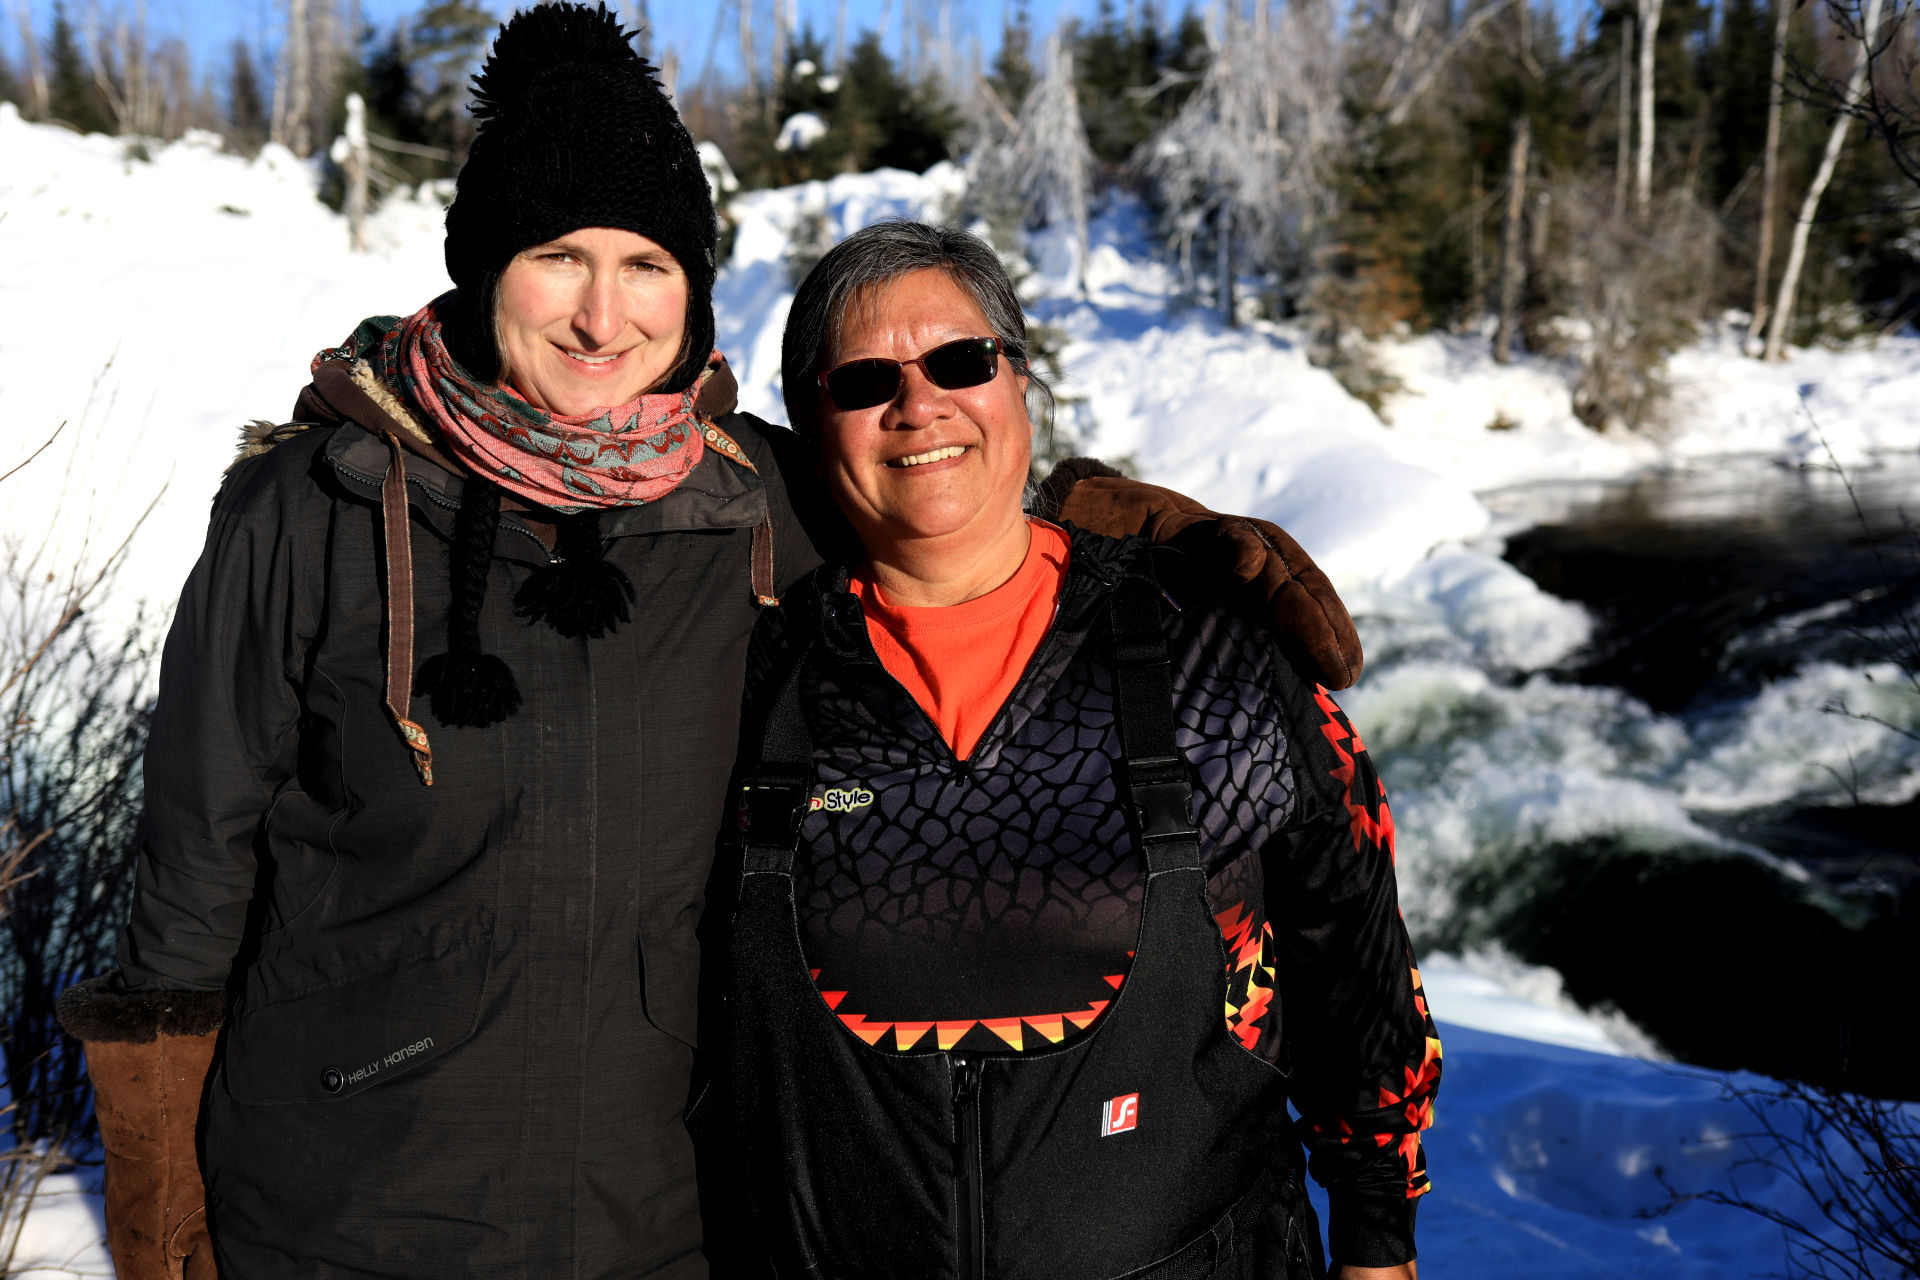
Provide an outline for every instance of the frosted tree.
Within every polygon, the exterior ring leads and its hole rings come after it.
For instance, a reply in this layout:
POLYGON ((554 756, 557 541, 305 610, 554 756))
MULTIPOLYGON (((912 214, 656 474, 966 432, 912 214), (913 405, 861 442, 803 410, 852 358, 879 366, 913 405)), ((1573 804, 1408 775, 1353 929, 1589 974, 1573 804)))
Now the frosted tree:
POLYGON ((1014 175, 1030 227, 1071 226, 1075 250, 1074 275, 1076 286, 1084 291, 1088 236, 1088 208, 1094 160, 1079 110, 1072 52, 1057 33, 1047 43, 1041 76, 1022 105, 1014 129, 1013 147, 1014 175))
POLYGON ((1343 135, 1339 51, 1328 6, 1320 0, 1294 0, 1274 20, 1267 0, 1258 0, 1251 16, 1229 8, 1209 34, 1213 55, 1202 82, 1172 122, 1144 145, 1139 165, 1157 185, 1169 215, 1169 240, 1192 281, 1194 241, 1211 226, 1222 319, 1234 323, 1233 281, 1240 267, 1299 269, 1327 228, 1337 204, 1328 179, 1329 163, 1343 135))

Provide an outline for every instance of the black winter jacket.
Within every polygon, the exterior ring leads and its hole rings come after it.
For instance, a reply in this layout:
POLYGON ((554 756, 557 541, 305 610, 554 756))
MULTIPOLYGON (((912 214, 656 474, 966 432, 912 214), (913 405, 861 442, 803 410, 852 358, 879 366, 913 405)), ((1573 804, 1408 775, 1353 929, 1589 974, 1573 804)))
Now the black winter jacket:
MULTIPOLYGON (((441 728, 419 696, 410 713, 433 735, 435 785, 422 786, 383 703, 385 608, 379 537, 386 445, 353 423, 309 430, 236 467, 216 499, 205 550, 183 594, 167 645, 146 767, 148 837, 120 968, 135 989, 233 990, 236 999, 206 1103, 204 1138, 211 1227, 224 1280, 300 1277, 670 1277, 704 1275, 691 1146, 682 1122, 695 1052, 696 925, 735 741, 746 647, 759 612, 749 588, 750 529, 770 513, 781 584, 819 563, 780 482, 773 442, 791 434, 737 413, 721 421, 758 467, 758 475, 710 450, 689 480, 663 501, 607 514, 601 532, 639 593, 632 622, 603 640, 569 639, 513 615, 512 594, 548 554, 533 530, 509 513, 500 520, 481 625, 484 647, 511 665, 526 702, 516 716, 487 730, 441 728)), ((446 649, 448 539, 463 487, 457 477, 415 456, 408 461, 419 657, 446 649)))

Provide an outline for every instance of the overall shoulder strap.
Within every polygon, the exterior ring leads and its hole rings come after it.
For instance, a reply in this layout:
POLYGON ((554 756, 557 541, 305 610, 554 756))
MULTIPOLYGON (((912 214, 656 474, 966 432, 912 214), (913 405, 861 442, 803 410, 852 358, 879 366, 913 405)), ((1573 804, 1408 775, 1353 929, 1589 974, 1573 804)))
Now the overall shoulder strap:
POLYGON ((747 833, 741 873, 790 874, 802 819, 806 813, 813 772, 813 742, 798 702, 800 682, 813 646, 802 647, 782 681, 764 725, 758 765, 745 785, 741 810, 747 833))
POLYGON ((1109 618, 1112 632, 1117 714, 1124 754, 1123 778, 1151 877, 1163 871, 1200 867, 1198 836, 1192 816, 1193 787, 1187 764, 1177 745, 1169 650, 1160 624, 1165 597, 1154 575, 1150 554, 1140 557, 1135 568, 1121 577, 1110 599, 1109 618))

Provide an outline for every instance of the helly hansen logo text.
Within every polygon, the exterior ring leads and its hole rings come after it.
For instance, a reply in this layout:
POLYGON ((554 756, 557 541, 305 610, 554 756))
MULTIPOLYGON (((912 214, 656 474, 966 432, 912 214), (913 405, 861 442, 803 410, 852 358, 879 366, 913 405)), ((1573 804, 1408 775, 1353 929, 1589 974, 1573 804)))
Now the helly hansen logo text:
POLYGON ((872 791, 863 788, 829 789, 822 796, 810 798, 810 810, 823 810, 830 813, 854 811, 871 805, 875 797, 872 791))
POLYGON ((378 1073, 383 1067, 390 1067, 435 1046, 433 1039, 429 1035, 414 1043, 371 1062, 347 1075, 346 1083, 355 1084, 378 1073))
POLYGON ((1101 1136, 1111 1136, 1136 1129, 1139 1115, 1139 1095, 1137 1092, 1113 1098, 1103 1105, 1100 1129, 1101 1136))

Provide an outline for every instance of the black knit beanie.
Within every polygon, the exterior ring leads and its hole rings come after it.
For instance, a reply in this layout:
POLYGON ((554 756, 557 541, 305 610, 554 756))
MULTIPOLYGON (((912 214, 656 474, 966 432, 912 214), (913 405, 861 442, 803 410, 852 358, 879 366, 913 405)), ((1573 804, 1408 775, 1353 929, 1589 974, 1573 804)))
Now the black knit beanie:
POLYGON ((479 377, 497 376, 492 321, 495 288, 510 259, 530 247, 587 227, 613 227, 646 236, 672 253, 689 278, 687 332, 680 359, 660 391, 685 390, 705 367, 714 341, 712 294, 717 223, 710 190, 692 139, 664 92, 652 67, 635 53, 617 18, 604 5, 556 3, 527 8, 502 25, 482 71, 474 77, 473 115, 480 122, 446 219, 445 260, 461 303, 455 356, 479 377))

